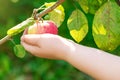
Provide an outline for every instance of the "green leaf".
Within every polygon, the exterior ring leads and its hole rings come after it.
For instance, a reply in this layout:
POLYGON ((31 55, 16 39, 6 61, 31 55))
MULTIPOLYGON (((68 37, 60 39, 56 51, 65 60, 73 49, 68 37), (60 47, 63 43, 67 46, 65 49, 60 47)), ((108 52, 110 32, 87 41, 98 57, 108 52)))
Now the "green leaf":
POLYGON ((26 52, 23 46, 21 45, 15 45, 14 48, 14 52, 17 57, 22 58, 25 56, 26 52))
MULTIPOLYGON (((65 16, 65 14, 64 9, 62 5, 59 5, 59 6, 49 13, 48 12, 47 19, 49 15, 49 20, 51 20, 55 22, 58 27, 60 27, 60 26, 64 20, 65 16)), ((53 5, 54 3, 55 5, 55 2, 51 2, 49 3, 45 3, 46 8, 47 8, 53 5)), ((45 18, 46 18, 46 17, 45 16, 45 18)))
POLYGON ((110 1, 105 4, 96 12, 93 23, 93 29, 92 27, 93 32, 93 36, 96 43, 99 48, 105 50, 109 50, 111 51, 118 47, 120 44, 120 39, 119 41, 120 33, 120 7, 114 2, 110 2, 110 1))
POLYGON ((70 33, 74 40, 79 43, 79 42, 83 40, 83 39, 86 35, 88 32, 88 24, 86 16, 78 9, 77 9, 73 11, 67 22, 68 28, 70 31, 70 33))
POLYGON ((81 7, 85 13, 89 13, 87 12, 94 14, 100 7, 102 5, 109 0, 77 0, 81 7))

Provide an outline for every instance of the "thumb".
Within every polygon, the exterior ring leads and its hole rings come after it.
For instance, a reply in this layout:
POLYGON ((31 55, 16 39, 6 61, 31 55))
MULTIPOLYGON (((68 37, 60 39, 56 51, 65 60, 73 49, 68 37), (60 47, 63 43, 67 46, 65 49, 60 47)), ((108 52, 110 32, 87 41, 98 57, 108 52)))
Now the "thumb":
POLYGON ((30 35, 32 34, 28 35, 24 35, 21 37, 21 41, 30 45, 33 45, 38 46, 38 43, 40 39, 40 35, 35 35, 37 34, 33 35, 35 34, 30 35))

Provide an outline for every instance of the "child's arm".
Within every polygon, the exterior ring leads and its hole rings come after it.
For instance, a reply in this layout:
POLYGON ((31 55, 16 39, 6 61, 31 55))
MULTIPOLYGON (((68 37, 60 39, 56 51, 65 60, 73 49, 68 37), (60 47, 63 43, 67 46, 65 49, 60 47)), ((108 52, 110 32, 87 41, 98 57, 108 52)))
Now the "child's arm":
POLYGON ((100 50, 93 48, 87 47, 80 45, 77 44, 69 40, 63 38, 57 35, 47 34, 44 34, 40 35, 26 35, 22 36, 21 41, 21 43, 27 51, 31 53, 36 56, 44 58, 55 59, 59 59, 64 60, 68 62, 78 69, 88 74, 94 78, 100 80, 120 80, 120 58, 114 55, 112 55, 106 52, 104 52, 100 50))
POLYGON ((83 46, 79 45, 76 44, 75 46, 76 50, 71 52, 71 55, 68 56, 67 62, 68 62, 78 69, 88 74, 94 78, 98 80, 120 80, 120 57, 110 54, 106 52, 104 52, 100 50, 93 48, 83 46))

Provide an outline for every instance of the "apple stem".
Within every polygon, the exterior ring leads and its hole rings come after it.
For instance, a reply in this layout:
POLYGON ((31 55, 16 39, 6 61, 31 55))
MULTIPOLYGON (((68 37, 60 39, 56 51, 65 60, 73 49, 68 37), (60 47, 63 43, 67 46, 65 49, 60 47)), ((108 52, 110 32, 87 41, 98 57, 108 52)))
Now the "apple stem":
POLYGON ((39 20, 36 20, 37 28, 37 32, 38 34, 38 30, 39 26, 38 28, 39 24, 38 26, 39 20))

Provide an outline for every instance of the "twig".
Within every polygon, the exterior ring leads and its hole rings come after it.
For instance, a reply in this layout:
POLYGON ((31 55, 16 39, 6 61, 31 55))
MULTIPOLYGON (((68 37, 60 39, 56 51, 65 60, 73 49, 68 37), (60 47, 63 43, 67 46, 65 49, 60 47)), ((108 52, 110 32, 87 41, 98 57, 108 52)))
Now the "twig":
POLYGON ((0 45, 1 45, 7 41, 12 37, 8 35, 6 36, 0 40, 0 45))
MULTIPOLYGON (((35 16, 35 19, 41 18, 41 17, 55 9, 57 7, 65 1, 63 0, 58 0, 54 5, 44 10, 35 16)), ((7 41, 12 37, 10 36, 6 35, 8 36, 6 36, 0 40, 0 45, 1 45, 7 41)), ((22 24, 21 22, 20 24, 22 24)))
POLYGON ((38 14, 33 18, 37 19, 40 18, 49 12, 51 12, 53 10, 65 1, 63 0, 58 0, 54 5, 44 10, 38 14))

